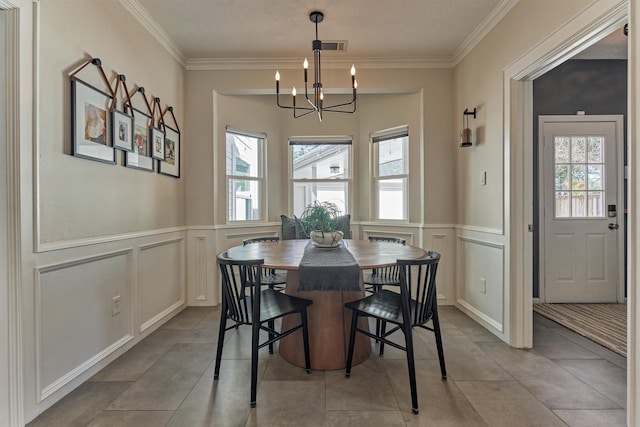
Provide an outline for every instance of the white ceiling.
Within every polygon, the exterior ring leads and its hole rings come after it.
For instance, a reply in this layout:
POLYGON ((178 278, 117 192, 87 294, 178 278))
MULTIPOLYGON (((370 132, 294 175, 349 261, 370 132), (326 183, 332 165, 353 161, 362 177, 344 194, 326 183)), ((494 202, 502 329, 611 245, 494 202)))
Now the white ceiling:
POLYGON ((595 44, 573 57, 573 59, 627 59, 628 50, 627 41, 628 37, 623 33, 623 27, 621 27, 595 44))
MULTIPOLYGON (((314 0, 302 2, 298 0, 120 0, 156 37, 164 42, 178 59, 186 65, 197 63, 235 63, 298 62, 305 56, 312 58, 311 42, 315 37, 315 25, 309 19, 310 12, 317 10, 324 13, 324 21, 318 24, 318 38, 323 41, 347 40, 347 50, 342 52, 323 51, 323 61, 354 61, 360 63, 371 61, 423 61, 439 62, 445 66, 454 64, 519 1, 517 0, 314 0)), ((592 47, 589 58, 610 54, 613 46, 626 54, 626 37, 614 34, 612 43, 592 47)))
POLYGON ((451 60, 473 32, 491 24, 491 19, 509 10, 518 0, 315 0, 302 2, 295 0, 120 0, 126 3, 137 3, 150 18, 162 29, 187 61, 197 59, 297 59, 312 55, 311 43, 315 36, 315 24, 308 19, 311 11, 318 10, 324 13, 324 21, 318 24, 319 40, 348 40, 346 52, 323 51, 323 57, 342 57, 368 59, 436 59, 451 60))

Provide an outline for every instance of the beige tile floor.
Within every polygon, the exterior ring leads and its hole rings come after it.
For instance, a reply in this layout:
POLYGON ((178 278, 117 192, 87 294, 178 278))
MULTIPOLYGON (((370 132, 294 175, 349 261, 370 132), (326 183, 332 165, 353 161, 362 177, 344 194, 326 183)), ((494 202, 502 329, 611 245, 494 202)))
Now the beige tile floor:
POLYGON ((309 374, 285 361, 277 354, 271 355, 261 350, 259 369, 258 406, 252 410, 249 406, 249 327, 230 333, 225 343, 220 381, 212 381, 220 309, 191 307, 185 310, 29 424, 33 427, 44 426, 332 426, 625 426, 626 359, 538 315, 534 315, 534 348, 530 350, 511 349, 454 307, 441 307, 442 329, 448 375, 447 382, 440 379, 433 335, 429 331, 415 330, 417 377, 420 415, 411 414, 405 354, 387 346, 384 358, 374 353, 366 362, 353 368, 351 379, 346 379, 343 371, 314 371, 309 374))

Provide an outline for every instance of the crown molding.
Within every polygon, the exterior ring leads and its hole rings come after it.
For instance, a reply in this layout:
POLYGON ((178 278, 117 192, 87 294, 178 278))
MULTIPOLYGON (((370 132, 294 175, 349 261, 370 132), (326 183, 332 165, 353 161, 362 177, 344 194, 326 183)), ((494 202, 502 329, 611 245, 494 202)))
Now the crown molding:
POLYGON ((141 24, 183 67, 186 67, 187 61, 177 44, 173 40, 166 32, 147 12, 136 0, 118 0, 122 6, 132 14, 134 18, 138 20, 141 24))
POLYGON ((463 42, 454 53, 452 61, 452 66, 457 66, 482 40, 507 14, 520 0, 502 0, 483 21, 463 42))
MULTIPOLYGON (((297 69, 300 65, 300 58, 186 58, 178 46, 166 32, 146 11, 136 0, 118 0, 165 49, 188 71, 256 70, 273 69, 297 69)), ((493 10, 489 16, 469 35, 451 57, 411 58, 385 58, 369 57, 346 59, 323 59, 323 67, 328 69, 349 67, 352 63, 356 63, 359 69, 436 69, 453 68, 490 32, 520 0, 502 0, 493 10)), ((0 0, 0 4, 6 0, 0 0)))
MULTIPOLYGON (((452 59, 447 57, 429 58, 378 58, 368 57, 366 58, 336 59, 323 59, 322 65, 324 69, 334 69, 347 68, 356 63, 357 69, 407 69, 452 68, 453 64, 452 59)), ((187 60, 186 69, 190 71, 199 70, 231 70, 298 69, 302 66, 300 59, 284 58, 196 58, 187 60)))

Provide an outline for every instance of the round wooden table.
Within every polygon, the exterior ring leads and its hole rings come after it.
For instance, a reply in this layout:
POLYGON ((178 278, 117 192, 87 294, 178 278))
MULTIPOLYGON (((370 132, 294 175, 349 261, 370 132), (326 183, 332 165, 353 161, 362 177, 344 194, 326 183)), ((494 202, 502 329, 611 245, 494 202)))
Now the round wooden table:
MULTIPOLYGON (((312 300, 313 304, 308 309, 308 320, 311 367, 316 370, 326 370, 345 369, 346 363, 351 317, 350 311, 344 307, 344 303, 364 297, 364 288, 361 280, 359 292, 335 291, 298 291, 298 267, 308 240, 282 240, 277 242, 257 243, 229 248, 227 253, 230 258, 243 259, 264 259, 264 267, 288 271, 285 293, 312 300)), ((385 267, 395 264, 397 259, 416 259, 426 256, 426 251, 420 248, 396 243, 345 239, 342 244, 348 248, 358 263, 361 270, 385 267)), ((304 356, 301 330, 282 339, 279 344, 279 352, 284 359, 298 366, 304 367, 304 356)), ((362 362, 368 358, 371 352, 370 339, 362 334, 357 334, 353 360, 354 365, 362 362)), ((289 324, 296 324, 300 320, 292 316, 283 317, 283 330, 289 324)), ((362 317, 360 328, 368 328, 367 319, 362 317)))

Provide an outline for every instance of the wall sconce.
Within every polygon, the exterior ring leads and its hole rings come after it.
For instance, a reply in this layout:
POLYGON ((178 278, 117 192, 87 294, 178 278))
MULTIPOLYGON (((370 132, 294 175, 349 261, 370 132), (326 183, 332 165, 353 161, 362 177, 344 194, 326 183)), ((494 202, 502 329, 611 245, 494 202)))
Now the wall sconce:
POLYGON ((333 174, 338 174, 340 171, 340 167, 337 165, 331 165, 330 168, 330 173, 333 174))
POLYGON ((476 107, 474 107, 473 111, 470 111, 466 108, 463 113, 463 129, 460 133, 460 147, 467 147, 472 145, 471 138, 471 130, 468 125, 468 117, 466 116, 472 115, 475 120, 476 118, 476 107))

